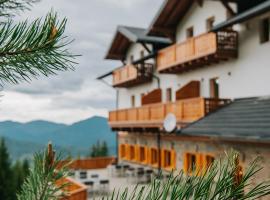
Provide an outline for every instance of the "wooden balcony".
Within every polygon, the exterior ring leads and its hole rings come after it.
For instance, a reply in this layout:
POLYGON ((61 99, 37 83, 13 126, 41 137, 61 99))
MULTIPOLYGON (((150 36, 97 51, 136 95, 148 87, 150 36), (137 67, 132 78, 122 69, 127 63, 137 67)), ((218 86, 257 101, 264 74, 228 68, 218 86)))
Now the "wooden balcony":
POLYGON ((160 73, 183 73, 191 70, 223 61, 225 61, 232 58, 236 58, 238 54, 238 33, 234 31, 220 31, 216 33, 212 32, 200 35, 200 36, 188 39, 184 42, 170 46, 158 52, 157 61, 157 68, 160 73))
POLYGON ((85 170, 102 169, 107 168, 107 166, 111 164, 116 162, 116 158, 114 157, 99 157, 97 158, 88 158, 75 160, 71 162, 70 160, 66 160, 62 161, 59 163, 59 167, 61 167, 65 165, 70 164, 67 166, 71 169, 78 170, 85 170))
POLYGON ((200 97, 198 98, 194 98, 181 100, 174 102, 153 104, 147 105, 141 107, 128 109, 124 109, 110 112, 109 115, 109 123, 113 130, 118 131, 136 131, 145 130, 154 131, 163 129, 163 122, 168 113, 172 113, 176 116, 177 120, 177 124, 178 128, 184 127, 189 123, 193 122, 203 117, 207 114, 230 102, 230 100, 226 99, 208 99, 200 97))
POLYGON ((148 64, 144 63, 146 64, 131 65, 127 65, 123 67, 119 68, 113 72, 113 86, 116 87, 131 87, 140 84, 148 82, 152 80, 153 66, 152 64, 148 64))
POLYGON ((70 178, 64 178, 57 182, 56 184, 60 186, 67 185, 63 188, 64 194, 65 192, 65 197, 61 198, 61 200, 87 200, 87 187, 84 185, 70 178))

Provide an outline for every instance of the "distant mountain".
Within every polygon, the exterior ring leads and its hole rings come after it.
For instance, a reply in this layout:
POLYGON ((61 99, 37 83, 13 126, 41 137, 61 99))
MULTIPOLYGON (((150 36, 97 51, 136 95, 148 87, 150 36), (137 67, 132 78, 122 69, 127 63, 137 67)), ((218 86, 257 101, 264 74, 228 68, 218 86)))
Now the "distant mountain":
MULTIPOLYGON (((63 149, 73 155, 78 155, 83 156, 89 153, 90 147, 98 141, 106 141, 108 145, 110 154, 112 155, 116 153, 116 135, 110 129, 107 122, 107 119, 102 117, 94 117, 69 125, 62 124, 45 121, 34 121, 27 123, 21 123, 9 121, 0 122, 0 137, 4 137, 8 139, 10 143, 10 147, 13 148, 16 146, 16 151, 23 156, 23 155, 35 152, 37 148, 43 147, 50 141, 52 141, 54 145, 57 145, 59 149, 63 149), (17 151, 19 148, 22 151, 17 151), (31 152, 31 147, 33 149, 31 152)), ((17 152, 15 157, 19 157, 18 156, 17 152)))

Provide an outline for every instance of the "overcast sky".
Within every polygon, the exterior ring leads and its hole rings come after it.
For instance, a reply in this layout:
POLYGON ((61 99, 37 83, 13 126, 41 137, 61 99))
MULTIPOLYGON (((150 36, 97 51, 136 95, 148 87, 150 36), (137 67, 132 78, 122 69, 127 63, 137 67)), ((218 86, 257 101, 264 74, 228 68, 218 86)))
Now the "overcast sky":
POLYGON ((109 87, 94 79, 99 75, 106 72, 121 64, 117 62, 106 61, 103 59, 116 29, 117 25, 127 25, 141 27, 147 27, 150 23, 160 6, 163 0, 44 0, 34 6, 31 11, 27 12, 20 16, 20 20, 27 19, 32 20, 36 17, 45 16, 47 12, 53 9, 58 12, 60 17, 67 17, 68 19, 66 34, 75 40, 71 48, 74 53, 82 54, 83 56, 78 59, 79 64, 73 72, 63 72, 56 76, 48 78, 40 77, 30 83, 25 83, 18 85, 5 85, 0 104, 0 121, 7 120, 26 122, 39 119, 67 123, 72 123, 96 115, 103 116, 107 116, 107 111, 114 108, 115 102, 115 91, 109 87))

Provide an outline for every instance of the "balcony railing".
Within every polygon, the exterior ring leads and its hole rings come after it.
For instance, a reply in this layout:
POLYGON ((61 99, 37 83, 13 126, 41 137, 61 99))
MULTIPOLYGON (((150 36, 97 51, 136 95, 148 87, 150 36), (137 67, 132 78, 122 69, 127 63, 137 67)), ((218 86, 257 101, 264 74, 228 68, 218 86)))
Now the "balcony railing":
POLYGON ((65 193, 65 197, 64 197, 60 200, 87 200, 87 187, 84 185, 70 178, 64 178, 60 180, 56 183, 59 187, 60 186, 66 185, 65 186, 63 189, 64 193, 65 193))
POLYGON ((220 61, 227 60, 230 58, 236 58, 238 51, 238 33, 234 31, 220 31, 216 33, 212 32, 201 35, 197 37, 191 38, 182 43, 176 44, 159 51, 157 58, 157 68, 160 73, 182 73, 186 71, 219 62, 220 61))
POLYGON ((151 81, 152 77, 153 70, 153 66, 154 65, 145 63, 146 64, 131 65, 127 65, 118 69, 113 72, 113 86, 116 87, 130 87, 135 85, 144 83, 150 81, 151 81))
POLYGON ((196 98, 181 100, 175 102, 152 104, 136 108, 117 110, 109 113, 109 122, 112 128, 116 130, 122 130, 140 128, 157 128, 161 129, 163 126, 163 122, 168 113, 173 113, 176 117, 179 127, 182 127, 203 117, 208 113, 213 111, 222 106, 229 103, 231 101, 227 99, 213 99, 198 97, 200 98, 196 98))
POLYGON ((99 169, 103 169, 107 167, 109 165, 117 161, 115 157, 100 157, 98 158, 80 159, 70 162, 70 160, 61 161, 59 164, 59 167, 61 167, 67 164, 70 164, 67 166, 71 169, 75 169, 76 170, 81 169, 86 170, 99 169))

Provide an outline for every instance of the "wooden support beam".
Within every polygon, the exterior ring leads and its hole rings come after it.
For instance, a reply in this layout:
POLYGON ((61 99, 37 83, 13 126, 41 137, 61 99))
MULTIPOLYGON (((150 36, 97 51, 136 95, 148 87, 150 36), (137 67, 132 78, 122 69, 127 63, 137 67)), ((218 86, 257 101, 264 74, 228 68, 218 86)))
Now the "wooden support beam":
POLYGON ((203 5, 203 0, 196 0, 196 1, 201 8, 203 5))
POLYGON ((233 10, 229 4, 229 2, 225 0, 220 0, 223 5, 232 16, 236 15, 235 11, 233 10))
POLYGON ((141 43, 142 45, 149 54, 152 53, 151 51, 144 42, 141 43))

